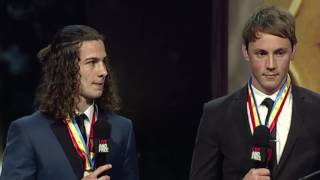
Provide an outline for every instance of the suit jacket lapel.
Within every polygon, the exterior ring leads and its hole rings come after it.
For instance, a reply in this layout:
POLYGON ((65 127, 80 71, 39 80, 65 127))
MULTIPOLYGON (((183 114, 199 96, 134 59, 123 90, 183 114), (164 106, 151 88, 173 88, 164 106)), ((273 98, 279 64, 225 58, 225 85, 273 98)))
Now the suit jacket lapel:
POLYGON ((252 134, 251 131, 249 122, 248 118, 247 109, 247 84, 238 94, 235 98, 233 109, 234 107, 234 109, 232 112, 233 119, 236 119, 235 124, 236 122, 236 127, 240 127, 238 129, 244 131, 241 133, 239 133, 244 135, 243 139, 251 139, 252 134))
POLYGON ((69 135, 68 130, 66 126, 62 121, 63 120, 56 120, 51 126, 51 128, 53 132, 57 138, 60 144, 62 149, 64 150, 65 155, 69 161, 69 162, 72 167, 73 171, 80 180, 83 176, 83 165, 82 161, 80 157, 77 153, 74 147, 71 139, 69 135))
POLYGON ((274 176, 276 177, 279 172, 280 172, 294 147, 294 145, 299 134, 304 120, 305 107, 305 103, 304 98, 297 88, 293 84, 292 89, 292 94, 293 100, 292 109, 292 113, 291 124, 289 132, 285 146, 279 163, 274 170, 274 176))

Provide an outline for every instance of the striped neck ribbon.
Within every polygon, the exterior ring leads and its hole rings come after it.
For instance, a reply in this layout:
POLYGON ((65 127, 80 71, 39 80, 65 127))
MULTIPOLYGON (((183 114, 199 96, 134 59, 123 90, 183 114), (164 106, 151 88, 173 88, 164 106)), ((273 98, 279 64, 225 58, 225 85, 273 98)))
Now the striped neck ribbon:
POLYGON ((85 172, 89 172, 93 171, 94 165, 94 150, 93 146, 94 128, 93 128, 97 118, 96 108, 95 108, 92 119, 90 129, 89 140, 86 144, 82 135, 79 127, 75 119, 76 118, 71 118, 69 114, 66 117, 64 121, 67 126, 68 132, 71 138, 74 147, 82 160, 84 166, 84 170, 85 172))
POLYGON ((257 126, 264 125, 268 127, 271 133, 274 128, 275 127, 285 102, 288 96, 291 86, 291 80, 289 75, 288 74, 285 82, 281 87, 277 95, 272 108, 271 113, 268 119, 265 120, 265 124, 262 123, 259 112, 254 93, 252 89, 252 79, 249 80, 248 87, 249 85, 248 92, 248 97, 247 101, 248 103, 250 116, 252 124, 254 130, 257 126))

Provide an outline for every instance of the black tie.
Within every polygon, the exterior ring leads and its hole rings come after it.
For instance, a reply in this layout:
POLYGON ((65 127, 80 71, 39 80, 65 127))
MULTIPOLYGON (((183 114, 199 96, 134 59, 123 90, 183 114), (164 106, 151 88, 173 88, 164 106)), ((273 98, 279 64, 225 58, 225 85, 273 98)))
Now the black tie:
MULTIPOLYGON (((271 139, 275 141, 271 142, 271 146, 273 155, 272 157, 271 168, 269 169, 273 170, 273 169, 276 165, 277 164, 276 151, 276 126, 275 124, 274 128, 271 133, 271 139)), ((262 101, 262 105, 265 105, 268 109, 267 115, 265 120, 267 121, 270 116, 274 102, 273 100, 269 98, 265 98, 263 102, 262 101)))
POLYGON ((84 122, 87 118, 88 117, 84 114, 81 114, 76 116, 76 120, 81 132, 83 138, 85 142, 86 144, 87 142, 86 130, 85 127, 84 122))
POLYGON ((263 102, 262 101, 262 105, 265 105, 268 109, 267 115, 265 120, 269 120, 268 119, 270 116, 271 112, 274 102, 273 100, 269 98, 265 98, 263 102))

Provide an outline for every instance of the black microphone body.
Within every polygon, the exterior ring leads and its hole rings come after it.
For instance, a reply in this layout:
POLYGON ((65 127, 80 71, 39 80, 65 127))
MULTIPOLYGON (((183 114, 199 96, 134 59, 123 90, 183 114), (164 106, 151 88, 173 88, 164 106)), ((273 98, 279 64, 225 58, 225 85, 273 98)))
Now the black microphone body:
MULTIPOLYGON (((99 120, 101 121, 97 121, 94 126, 94 141, 93 145, 95 155, 94 160, 95 161, 94 165, 94 169, 96 169, 108 163, 106 162, 107 158, 107 155, 110 149, 109 145, 110 131, 110 127, 107 121, 99 120)), ((106 175, 107 172, 105 172, 100 175, 101 176, 106 175)))
POLYGON ((270 163, 272 160, 272 153, 273 155, 272 149, 270 145, 271 138, 269 128, 265 126, 261 125, 257 127, 256 127, 254 131, 251 144, 249 147, 249 151, 250 159, 253 163, 254 168, 267 168, 271 170, 270 163))

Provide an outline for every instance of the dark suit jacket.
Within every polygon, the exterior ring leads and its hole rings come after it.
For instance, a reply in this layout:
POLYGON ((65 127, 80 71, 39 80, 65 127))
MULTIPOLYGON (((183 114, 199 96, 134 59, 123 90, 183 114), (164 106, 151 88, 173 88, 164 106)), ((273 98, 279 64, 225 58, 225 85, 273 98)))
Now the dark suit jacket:
MULTIPOLYGON (((56 120, 45 114, 40 112, 35 112, 34 114, 24 117, 13 122, 10 126, 8 133, 8 139, 4 155, 2 172, 0 180, 74 180, 81 179, 83 173, 81 160, 73 146, 66 127, 61 121, 56 120)), ((112 180, 138 180, 138 169, 133 128, 130 120, 112 113, 106 113, 99 111, 97 123, 109 123, 111 129, 109 143, 110 150, 105 161, 112 164, 112 169, 108 171, 108 175, 110 175, 112 180)))
MULTIPOLYGON (((253 165, 249 158, 249 153, 248 149, 252 135, 250 129, 249 125, 246 105, 247 97, 247 86, 228 96, 222 97, 209 102, 204 106, 204 110, 198 131, 191 167, 190 180, 213 180, 226 179, 224 180, 242 179, 253 165)), ((320 169, 320 96, 308 90, 295 86, 292 87, 293 103, 291 125, 285 147, 279 163, 273 174, 273 179, 284 180, 294 180, 320 169)))

